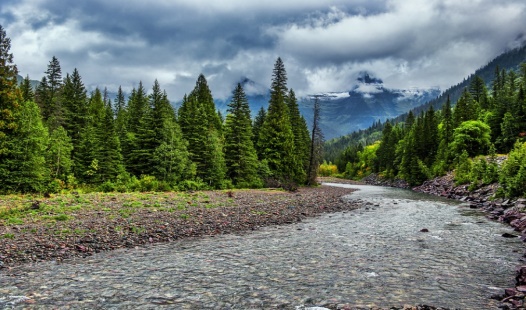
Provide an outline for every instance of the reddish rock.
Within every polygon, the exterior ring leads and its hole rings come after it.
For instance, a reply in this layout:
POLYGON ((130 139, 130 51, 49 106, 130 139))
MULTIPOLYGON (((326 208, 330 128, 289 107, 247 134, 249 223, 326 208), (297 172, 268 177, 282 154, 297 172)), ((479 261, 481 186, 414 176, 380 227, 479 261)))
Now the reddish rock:
POLYGON ((506 288, 505 291, 505 296, 507 296, 508 297, 517 295, 518 291, 514 288, 506 288))

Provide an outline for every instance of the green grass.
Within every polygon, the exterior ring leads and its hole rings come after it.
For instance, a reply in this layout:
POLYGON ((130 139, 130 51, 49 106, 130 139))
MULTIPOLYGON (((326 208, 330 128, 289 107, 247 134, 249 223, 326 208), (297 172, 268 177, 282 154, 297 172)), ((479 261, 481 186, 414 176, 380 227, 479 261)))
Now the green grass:
POLYGON ((16 236, 12 233, 6 233, 2 235, 0 235, 0 239, 14 239, 15 237, 16 236))

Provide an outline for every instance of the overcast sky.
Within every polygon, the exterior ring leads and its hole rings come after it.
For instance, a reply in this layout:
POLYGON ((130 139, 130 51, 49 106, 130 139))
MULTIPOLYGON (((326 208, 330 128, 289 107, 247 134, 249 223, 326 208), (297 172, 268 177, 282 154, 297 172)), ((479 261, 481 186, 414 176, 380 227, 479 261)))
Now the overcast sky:
POLYGON ((64 75, 78 69, 86 86, 93 88, 98 85, 114 91, 120 84, 127 91, 142 81, 149 90, 156 77, 172 101, 178 101, 193 88, 199 72, 205 74, 216 99, 228 96, 236 83, 245 76, 265 86, 270 86, 272 68, 278 55, 284 60, 290 86, 300 95, 351 89, 359 72, 364 70, 381 79, 389 88, 432 87, 449 88, 507 49, 515 47, 526 40, 526 1, 522 0, 324 0, 146 0, 2 0, 0 7, 0 22, 11 39, 11 49, 21 74, 40 81, 53 55, 58 58, 64 75))

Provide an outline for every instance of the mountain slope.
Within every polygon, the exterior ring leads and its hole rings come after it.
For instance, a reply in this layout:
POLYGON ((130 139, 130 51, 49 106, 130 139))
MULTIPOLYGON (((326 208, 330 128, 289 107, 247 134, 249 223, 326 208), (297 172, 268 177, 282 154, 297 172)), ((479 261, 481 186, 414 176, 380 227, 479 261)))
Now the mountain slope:
MULTIPOLYGON (((322 101, 321 120, 321 126, 327 140, 336 137, 348 134, 357 130, 364 129, 379 121, 385 121, 386 119, 395 117, 416 107, 421 105, 434 98, 440 93, 439 89, 411 89, 403 90, 386 88, 381 80, 370 76, 369 74, 364 72, 357 80, 357 82, 348 93, 334 93, 318 94, 319 99, 322 101)), ((303 113, 307 119, 311 119, 312 115, 312 100, 303 100, 301 105, 303 113)))
MULTIPOLYGON (((452 103, 455 104, 460 97, 464 88, 468 87, 475 76, 481 77, 484 81, 489 89, 491 89, 491 82, 494 78, 495 70, 498 66, 500 70, 518 70, 521 63, 526 62, 526 44, 525 46, 510 50, 500 55, 491 61, 486 65, 477 70, 471 75, 459 83, 451 87, 435 98, 413 109, 413 114, 418 115, 423 111, 427 111, 431 105, 436 110, 440 109, 446 101, 449 95, 452 103)), ((330 161, 335 161, 336 157, 348 146, 360 143, 365 144, 372 143, 382 135, 378 134, 383 130, 383 126, 379 126, 377 123, 366 129, 357 131, 350 134, 327 141, 325 148, 326 159, 330 161)), ((407 118, 407 113, 404 113, 390 120, 394 123, 403 121, 407 118)))

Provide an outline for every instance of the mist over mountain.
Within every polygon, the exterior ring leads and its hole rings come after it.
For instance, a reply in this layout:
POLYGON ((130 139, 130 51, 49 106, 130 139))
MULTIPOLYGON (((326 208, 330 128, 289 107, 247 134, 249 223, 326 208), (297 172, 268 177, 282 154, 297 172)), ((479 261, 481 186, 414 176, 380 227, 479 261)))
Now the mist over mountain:
MULTIPOLYGON (((440 93, 440 89, 392 89, 385 87, 382 80, 367 72, 362 72, 354 84, 349 86, 349 90, 315 94, 302 98, 298 98, 298 102, 300 111, 310 125, 312 121, 314 97, 318 97, 321 102, 321 126, 326 139, 342 136, 357 130, 367 128, 375 122, 395 117, 427 102, 437 97, 440 93)), ((261 107, 267 108, 271 90, 245 77, 240 82, 244 87, 253 117, 261 107)), ((216 105, 219 111, 225 115, 230 98, 223 100, 216 100, 216 105)))

